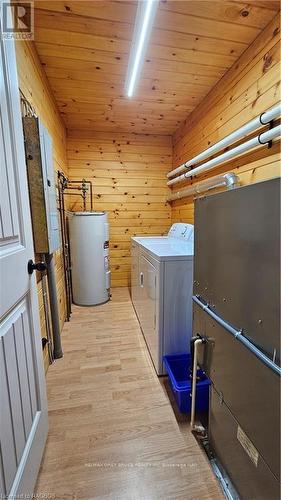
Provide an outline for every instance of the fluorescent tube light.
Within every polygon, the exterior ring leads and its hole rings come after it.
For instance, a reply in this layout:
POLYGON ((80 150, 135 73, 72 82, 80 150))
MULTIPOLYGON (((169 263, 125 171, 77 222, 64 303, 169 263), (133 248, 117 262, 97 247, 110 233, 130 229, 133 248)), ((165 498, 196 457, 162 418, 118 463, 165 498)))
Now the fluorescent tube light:
POLYGON ((136 86, 137 81, 140 75, 141 68, 143 63, 150 36, 158 5, 158 0, 139 0, 136 16, 132 43, 125 85, 125 91, 128 97, 132 97, 136 86))

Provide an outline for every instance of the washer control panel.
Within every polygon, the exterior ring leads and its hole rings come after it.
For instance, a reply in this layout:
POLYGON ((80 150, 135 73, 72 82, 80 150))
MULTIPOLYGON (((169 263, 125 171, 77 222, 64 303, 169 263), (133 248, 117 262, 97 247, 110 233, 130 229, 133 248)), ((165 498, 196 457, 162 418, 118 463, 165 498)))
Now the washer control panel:
POLYGON ((187 241, 192 241, 193 239, 194 231, 194 227, 192 224, 184 223, 174 223, 171 227, 168 233, 168 236, 171 237, 181 239, 187 241))

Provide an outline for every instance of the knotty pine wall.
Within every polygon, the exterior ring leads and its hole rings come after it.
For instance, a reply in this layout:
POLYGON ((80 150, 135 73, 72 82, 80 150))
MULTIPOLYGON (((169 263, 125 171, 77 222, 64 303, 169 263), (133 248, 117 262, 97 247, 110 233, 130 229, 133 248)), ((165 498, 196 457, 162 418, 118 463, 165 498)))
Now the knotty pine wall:
MULTIPOLYGON (((59 169, 67 172, 66 139, 66 130, 58 111, 54 100, 46 77, 41 65, 35 48, 32 42, 19 41, 15 42, 18 71, 19 85, 21 90, 47 128, 52 137, 54 152, 54 167, 56 172, 59 169)), ((57 287, 60 315, 60 323, 62 328, 65 318, 65 311, 66 307, 65 298, 64 280, 62 254, 60 250, 55 253, 55 260, 57 287)), ((44 314, 42 290, 42 282, 38 275, 38 293, 41 328, 42 337, 46 337, 46 326, 44 314)), ((48 366, 47 347, 44 351, 44 356, 45 370, 48 366)))
MULTIPOLYGON (((166 201, 169 191, 166 185, 166 175, 172 166, 172 145, 170 136, 128 134, 85 131, 87 130, 72 130, 68 132, 67 148, 69 175, 72 179, 80 179, 84 177, 93 182, 94 200, 94 210, 105 210, 109 212, 110 230, 110 256, 112 276, 112 286, 128 286, 130 282, 130 270, 131 266, 130 251, 130 237, 137 235, 161 235, 167 232, 171 223, 171 207, 166 201)), ((78 210, 82 208, 81 199, 74 197, 68 199, 70 210, 78 210)))
MULTIPOLYGON (((280 28, 279 15, 271 22, 194 111, 188 117, 185 123, 175 134, 173 138, 173 164, 174 168, 196 155, 221 139, 264 111, 273 106, 280 101, 280 28)), ((194 181, 196 181, 228 171, 232 171, 239 175, 242 184, 246 184, 264 180, 280 175, 280 143, 276 143, 270 150, 266 146, 242 156, 206 174, 198 176, 194 181)), ((172 202, 172 222, 183 221, 193 223, 193 198, 186 198, 172 202)), ((188 185, 190 181, 178 184, 173 188, 177 190, 188 185)))

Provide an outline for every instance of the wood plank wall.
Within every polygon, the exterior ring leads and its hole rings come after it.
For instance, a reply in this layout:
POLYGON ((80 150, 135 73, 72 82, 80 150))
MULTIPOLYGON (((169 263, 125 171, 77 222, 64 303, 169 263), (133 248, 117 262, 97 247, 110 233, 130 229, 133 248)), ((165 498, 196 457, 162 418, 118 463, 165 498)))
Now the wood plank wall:
MULTIPOLYGON (((112 286, 127 286, 130 281, 130 237, 137 234, 160 235, 166 233, 171 223, 178 221, 193 222, 193 199, 186 199, 173 202, 172 209, 166 202, 168 191, 166 184, 166 173, 180 164, 222 138, 280 100, 280 36, 279 17, 273 20, 188 118, 185 123, 173 136, 173 150, 170 136, 111 133, 82 130, 70 130, 66 142, 66 131, 56 106, 46 77, 33 44, 29 42, 17 42, 16 47, 20 86, 26 97, 34 107, 53 137, 55 170, 59 168, 66 172, 69 163, 68 175, 72 178, 84 177, 94 182, 94 209, 108 211, 111 231, 110 246, 112 277, 112 286)), ((214 171, 211 175, 230 170, 238 173, 242 183, 249 183, 278 175, 279 144, 269 150, 265 148, 246 155, 214 171)), ((55 254, 59 297, 61 326, 65 316, 65 300, 61 253, 55 254)), ((39 298, 42 335, 46 334, 43 311, 42 288, 39 281, 39 298)), ((81 200, 70 197, 68 206, 74 210, 81 210, 81 200)), ((184 187, 187 183, 177 186, 184 187)))
MULTIPOLYGON (((174 168, 193 157, 264 111, 273 106, 280 101, 280 28, 279 15, 277 15, 201 103, 187 119, 185 123, 175 134, 173 138, 173 164, 174 168)), ((242 156, 208 173, 197 177, 196 181, 228 171, 232 171, 239 175, 242 185, 263 180, 280 175, 280 144, 276 143, 270 150, 266 146, 242 156)), ((172 203, 172 222, 183 221, 193 223, 193 198, 185 198, 172 203)), ((188 186, 190 181, 176 184, 176 190, 188 186)))
MULTIPOLYGON (((128 134, 85 131, 87 130, 71 130, 68 135, 67 146, 69 173, 70 178, 77 179, 84 177, 93 182, 94 198, 94 210, 105 210, 109 212, 110 230, 110 254, 112 277, 112 286, 128 286, 130 282, 130 237, 136 235, 161 235, 166 233, 171 223, 171 210, 166 201, 169 190, 166 185, 166 175, 172 166, 172 149, 171 136, 128 134)), ((68 206, 72 210, 78 210, 82 209, 81 198, 70 197, 68 206)))
MULTIPOLYGON (((35 48, 32 42, 19 41, 15 43, 18 71, 18 75, 20 88, 26 98, 34 108, 37 114, 42 120, 53 138, 54 158, 54 166, 55 170, 59 169, 67 172, 66 139, 66 130, 58 111, 44 71, 41 65, 35 48)), ((66 310, 63 268, 63 264, 61 251, 60 250, 55 253, 55 263, 60 315, 60 324, 62 329, 65 319, 65 308, 66 310)), ((46 326, 44 314, 42 290, 42 283, 39 277, 38 286, 39 307, 41 326, 41 331, 42 337, 46 337, 46 326)), ((44 358, 45 368, 47 369, 48 365, 47 348, 44 349, 44 358)))

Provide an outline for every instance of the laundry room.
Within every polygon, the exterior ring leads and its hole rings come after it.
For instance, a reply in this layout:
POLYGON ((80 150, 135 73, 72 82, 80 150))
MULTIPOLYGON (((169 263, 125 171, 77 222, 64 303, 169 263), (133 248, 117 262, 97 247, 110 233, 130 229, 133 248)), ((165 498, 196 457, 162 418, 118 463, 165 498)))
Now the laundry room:
POLYGON ((280 56, 280 2, 273 0, 34 0, 0 0, 1 77, 0 324, 0 498, 22 498, 126 500, 280 500, 280 152, 281 125, 280 56))

